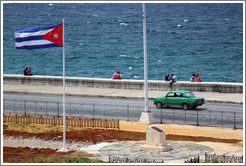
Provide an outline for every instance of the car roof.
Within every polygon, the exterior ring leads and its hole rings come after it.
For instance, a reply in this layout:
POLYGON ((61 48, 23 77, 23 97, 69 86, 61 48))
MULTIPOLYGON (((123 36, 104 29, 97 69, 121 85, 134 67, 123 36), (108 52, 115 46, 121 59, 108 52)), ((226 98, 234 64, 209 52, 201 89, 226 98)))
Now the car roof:
POLYGON ((173 93, 181 93, 192 92, 190 91, 186 91, 188 90, 182 91, 183 90, 180 90, 176 91, 169 91, 168 93, 172 92, 173 93))

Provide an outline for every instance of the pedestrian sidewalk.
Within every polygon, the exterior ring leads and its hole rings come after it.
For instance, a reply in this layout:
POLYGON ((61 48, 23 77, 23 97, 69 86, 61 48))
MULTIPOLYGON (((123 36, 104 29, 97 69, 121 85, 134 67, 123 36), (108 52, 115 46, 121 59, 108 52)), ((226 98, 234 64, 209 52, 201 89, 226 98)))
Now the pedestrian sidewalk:
MULTIPOLYGON (((144 97, 144 90, 140 90, 120 89, 98 88, 84 87, 70 87, 66 86, 65 89, 66 95, 72 96, 73 95, 77 96, 100 97, 122 98, 143 99, 144 97)), ((54 95, 62 95, 63 93, 63 86, 38 85, 34 85, 14 84, 3 84, 3 92, 6 93, 6 92, 13 93, 32 93, 54 95)), ((227 103, 238 104, 243 104, 243 94, 239 93, 225 93, 205 92, 194 92, 194 93, 197 97, 201 97, 205 98, 205 102, 227 103)), ((153 99, 153 98, 166 95, 168 91, 159 91, 149 90, 148 93, 149 99, 153 99)))

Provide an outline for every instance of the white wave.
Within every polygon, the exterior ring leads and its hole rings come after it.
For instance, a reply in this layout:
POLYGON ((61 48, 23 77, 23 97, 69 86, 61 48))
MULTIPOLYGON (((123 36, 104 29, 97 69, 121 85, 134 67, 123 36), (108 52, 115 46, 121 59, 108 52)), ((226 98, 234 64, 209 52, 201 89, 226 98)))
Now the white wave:
POLYGON ((89 20, 87 23, 88 24, 90 24, 89 20))
POLYGON ((188 22, 190 20, 186 19, 185 18, 184 22, 188 22))
POLYGON ((120 23, 120 25, 128 26, 127 25, 129 24, 124 23, 120 23))
POLYGON ((134 78, 139 79, 140 77, 141 76, 136 76, 135 74, 134 78))
POLYGON ((51 4, 50 2, 49 6, 53 6, 52 2, 51 4))
POLYGON ((93 15, 93 17, 98 17, 98 15, 93 15))
POLYGON ((182 25, 180 24, 178 24, 177 27, 182 27, 182 25))
POLYGON ((129 67, 129 70, 133 69, 131 68, 133 67, 129 67))
POLYGON ((163 60, 158 60, 159 63, 163 62, 161 61, 163 60))
POLYGON ((123 54, 121 55, 119 56, 121 57, 126 57, 128 56, 123 54))

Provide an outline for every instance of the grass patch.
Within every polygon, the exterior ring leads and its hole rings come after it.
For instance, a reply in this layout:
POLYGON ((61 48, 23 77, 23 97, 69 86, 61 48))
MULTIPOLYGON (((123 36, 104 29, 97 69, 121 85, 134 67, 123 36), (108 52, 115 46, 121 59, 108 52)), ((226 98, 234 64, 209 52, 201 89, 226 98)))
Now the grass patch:
MULTIPOLYGON (((5 130, 16 131, 32 133, 37 133, 54 132, 63 132, 63 126, 61 126, 55 125, 57 126, 49 125, 34 124, 26 123, 12 123, 8 122, 10 123, 4 123, 7 127, 6 126, 5 130)), ((86 128, 82 127, 66 127, 66 131, 71 131, 86 130, 86 128)))

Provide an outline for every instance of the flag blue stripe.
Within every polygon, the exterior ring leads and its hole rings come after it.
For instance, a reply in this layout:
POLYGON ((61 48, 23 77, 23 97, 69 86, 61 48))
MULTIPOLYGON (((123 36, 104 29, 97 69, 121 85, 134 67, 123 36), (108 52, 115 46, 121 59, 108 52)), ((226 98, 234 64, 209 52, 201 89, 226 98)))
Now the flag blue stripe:
POLYGON ((48 44, 46 45, 35 45, 29 46, 15 47, 18 49, 31 49, 29 50, 34 49, 38 49, 52 47, 62 47, 56 44, 48 44))
POLYGON ((60 25, 62 24, 59 24, 59 25, 47 27, 39 28, 31 28, 17 31, 14 33, 24 33, 37 32, 43 30, 45 30, 55 28, 59 26, 60 25))
POLYGON ((40 37, 44 36, 42 35, 38 36, 31 36, 23 38, 15 38, 15 42, 21 42, 35 40, 45 40, 40 37))

